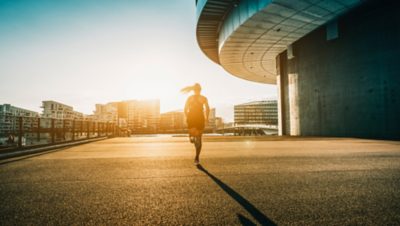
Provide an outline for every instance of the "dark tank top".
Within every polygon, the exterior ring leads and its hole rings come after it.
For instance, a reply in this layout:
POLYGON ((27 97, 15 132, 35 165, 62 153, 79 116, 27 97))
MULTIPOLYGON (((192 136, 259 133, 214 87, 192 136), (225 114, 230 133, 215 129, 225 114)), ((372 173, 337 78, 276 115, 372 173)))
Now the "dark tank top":
POLYGON ((189 105, 189 113, 188 115, 189 117, 193 117, 197 119, 202 118, 204 118, 204 114, 203 103, 200 102, 199 97, 195 96, 192 96, 192 99, 189 105))

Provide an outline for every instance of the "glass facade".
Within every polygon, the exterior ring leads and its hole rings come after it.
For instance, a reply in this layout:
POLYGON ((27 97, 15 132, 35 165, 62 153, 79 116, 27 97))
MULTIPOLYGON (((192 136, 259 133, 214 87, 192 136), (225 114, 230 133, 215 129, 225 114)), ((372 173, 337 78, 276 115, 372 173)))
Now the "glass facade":
POLYGON ((264 101, 260 101, 252 102, 234 106, 234 120, 236 125, 247 125, 251 124, 270 125, 278 125, 278 113, 277 100, 266 100, 264 101))

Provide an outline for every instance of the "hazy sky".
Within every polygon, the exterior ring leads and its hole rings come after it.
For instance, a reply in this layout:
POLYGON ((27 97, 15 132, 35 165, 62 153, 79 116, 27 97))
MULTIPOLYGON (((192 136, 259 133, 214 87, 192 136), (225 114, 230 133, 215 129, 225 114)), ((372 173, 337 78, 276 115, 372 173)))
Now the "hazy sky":
POLYGON ((208 98, 211 106, 217 107, 217 114, 231 121, 233 113, 230 108, 233 104, 276 96, 276 86, 253 83, 232 76, 206 57, 198 47, 195 34, 196 20, 194 0, 170 0, 166 1, 122 0, 0 0, 0 103, 9 103, 16 106, 38 111, 42 100, 55 100, 73 106, 75 110, 90 114, 94 109, 95 103, 104 103, 112 101, 135 99, 160 99, 162 112, 181 109, 187 96, 178 91, 183 87, 198 82, 203 86, 203 92, 208 98))

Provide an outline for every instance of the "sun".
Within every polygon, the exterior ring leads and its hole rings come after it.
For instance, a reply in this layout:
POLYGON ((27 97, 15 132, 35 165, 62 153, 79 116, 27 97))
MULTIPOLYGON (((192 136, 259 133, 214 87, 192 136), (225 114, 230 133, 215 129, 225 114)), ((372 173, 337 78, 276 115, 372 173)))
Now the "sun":
POLYGON ((127 90, 126 96, 130 99, 138 99, 143 100, 156 99, 160 100, 161 112, 184 109, 183 108, 187 95, 182 94, 180 91, 181 88, 179 84, 175 84, 175 83, 171 81, 167 82, 162 79, 158 79, 141 78, 130 84, 131 84, 129 89, 125 89, 127 90))

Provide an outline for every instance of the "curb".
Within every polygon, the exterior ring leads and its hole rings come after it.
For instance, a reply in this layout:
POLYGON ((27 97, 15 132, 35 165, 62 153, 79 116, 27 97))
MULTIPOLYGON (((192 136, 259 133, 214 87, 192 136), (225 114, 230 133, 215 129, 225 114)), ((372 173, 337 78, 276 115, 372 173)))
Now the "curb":
POLYGON ((12 152, 1 154, 0 155, 0 160, 8 159, 10 158, 19 157, 32 154, 35 154, 51 150, 57 149, 74 146, 89 143, 104 140, 109 138, 105 137, 102 137, 104 138, 96 138, 88 140, 74 142, 72 143, 67 143, 49 146, 37 148, 28 149, 24 150, 19 150, 12 152))

